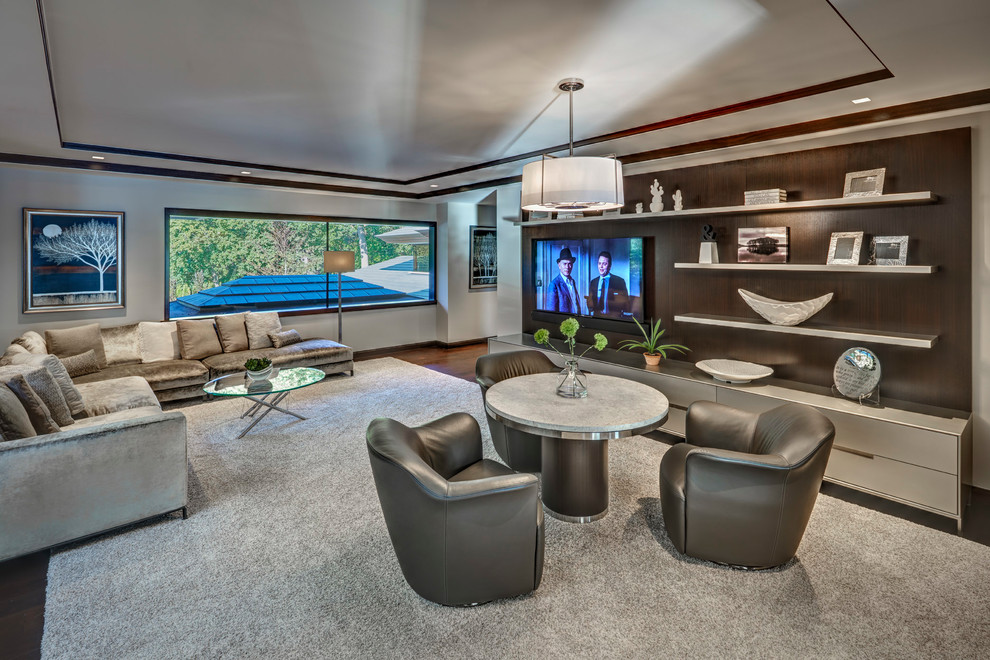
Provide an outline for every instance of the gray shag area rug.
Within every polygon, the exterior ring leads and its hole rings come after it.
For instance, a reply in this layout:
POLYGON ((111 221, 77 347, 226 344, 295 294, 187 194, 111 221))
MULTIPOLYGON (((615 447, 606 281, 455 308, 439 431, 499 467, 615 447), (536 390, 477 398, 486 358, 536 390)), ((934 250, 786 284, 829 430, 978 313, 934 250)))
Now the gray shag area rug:
POLYGON ((377 416, 391 416, 413 426, 454 411, 470 411, 483 425, 487 453, 493 457, 477 385, 390 358, 357 363, 354 378, 333 378, 289 396, 288 405, 310 418, 306 422, 273 413, 241 441, 235 439, 246 402, 222 400, 182 408, 189 421, 191 518, 168 517, 55 553, 50 564, 42 651, 45 658, 234 658, 401 657, 405 658, 738 657, 832 658, 985 657, 990 653, 990 548, 826 496, 820 496, 797 558, 783 567, 763 572, 739 571, 679 556, 671 545, 662 523, 657 478, 664 444, 639 436, 610 444, 611 496, 609 516, 591 525, 572 525, 547 517, 545 574, 541 587, 531 595, 470 608, 447 608, 422 600, 405 583, 392 550, 375 491, 364 440, 366 425, 377 416))

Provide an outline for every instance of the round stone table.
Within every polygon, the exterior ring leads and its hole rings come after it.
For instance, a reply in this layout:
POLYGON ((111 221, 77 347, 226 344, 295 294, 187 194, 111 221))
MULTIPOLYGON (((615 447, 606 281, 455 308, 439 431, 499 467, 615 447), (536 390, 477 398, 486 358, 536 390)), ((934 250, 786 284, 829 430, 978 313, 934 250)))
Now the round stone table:
POLYGON ((491 416, 507 426, 542 437, 542 459, 541 478, 543 502, 549 514, 563 521, 585 523, 600 519, 608 513, 608 440, 640 434, 656 429, 667 419, 669 402, 663 394, 648 386, 634 381, 603 375, 587 374, 588 397, 581 399, 559 397, 555 392, 560 376, 554 372, 516 377, 496 383, 486 393, 486 409, 491 416))

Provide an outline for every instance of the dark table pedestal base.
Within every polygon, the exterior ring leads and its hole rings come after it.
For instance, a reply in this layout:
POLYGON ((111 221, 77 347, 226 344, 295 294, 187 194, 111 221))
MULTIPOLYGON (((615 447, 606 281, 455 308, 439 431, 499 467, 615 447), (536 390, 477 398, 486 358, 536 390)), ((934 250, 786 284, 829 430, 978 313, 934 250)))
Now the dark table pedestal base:
POLYGON ((542 499, 549 515, 568 522, 586 523, 598 520, 608 514, 608 440, 579 440, 560 438, 542 437, 542 499))

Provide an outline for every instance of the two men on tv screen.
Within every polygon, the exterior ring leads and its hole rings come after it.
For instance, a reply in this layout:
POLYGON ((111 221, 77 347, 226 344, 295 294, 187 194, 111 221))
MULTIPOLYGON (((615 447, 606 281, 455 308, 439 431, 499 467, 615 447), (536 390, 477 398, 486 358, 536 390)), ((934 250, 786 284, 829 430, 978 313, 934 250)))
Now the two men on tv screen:
POLYGON ((587 289, 588 293, 585 297, 579 294, 577 285, 571 274, 576 260, 567 246, 560 250, 557 262, 559 273, 550 283, 547 300, 547 307, 552 311, 574 314, 610 317, 620 317, 628 311, 628 293, 626 282, 619 276, 611 273, 612 261, 611 254, 607 251, 600 252, 597 261, 598 276, 591 280, 587 289))

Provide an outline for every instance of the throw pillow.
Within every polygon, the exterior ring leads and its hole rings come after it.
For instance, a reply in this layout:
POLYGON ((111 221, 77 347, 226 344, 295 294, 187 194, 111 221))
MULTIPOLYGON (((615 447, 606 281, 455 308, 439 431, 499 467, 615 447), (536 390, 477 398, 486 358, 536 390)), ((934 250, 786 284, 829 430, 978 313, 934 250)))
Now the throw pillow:
POLYGON ((213 319, 202 319, 200 320, 182 320, 177 322, 177 328, 180 346, 181 358, 188 360, 197 360, 222 353, 223 351, 213 319))
POLYGON ((115 327, 101 328, 100 332, 106 355, 107 365, 141 363, 140 342, 140 336, 138 323, 115 327))
POLYGON ((12 364, 16 356, 29 355, 33 355, 29 351, 19 344, 11 343, 0 358, 0 366, 12 364))
POLYGON ((74 356, 93 350, 98 364, 101 369, 107 366, 106 356, 98 322, 77 327, 57 330, 47 330, 45 336, 49 350, 44 352, 49 352, 60 358, 74 356))
POLYGON ((248 350, 249 346, 248 337, 245 324, 246 313, 241 313, 214 317, 221 344, 224 352, 234 352, 248 350))
POLYGON ((4 384, 0 384, 0 433, 5 441, 16 440, 37 435, 25 408, 13 391, 4 384))
POLYGON ((278 348, 302 342, 302 338, 298 332, 292 328, 281 332, 271 333, 269 336, 274 347, 278 348))
POLYGON ((8 382, 16 378, 23 378, 31 389, 40 397, 51 416, 58 425, 65 426, 74 423, 71 412, 58 383, 49 371, 43 366, 34 366, 22 364, 0 367, 0 382, 8 382))
POLYGON ((23 375, 15 375, 6 382, 6 386, 15 394, 26 411, 36 434, 41 435, 58 432, 60 429, 53 419, 48 409, 43 401, 27 382, 23 375))
POLYGON ((49 353, 46 343, 45 338, 41 336, 38 332, 32 331, 27 331, 12 342, 21 346, 31 353, 38 354, 45 354, 49 353))
POLYGON ((176 360, 181 359, 181 354, 178 336, 177 326, 175 322, 139 322, 141 361, 145 363, 169 360, 176 360))
MULTIPOLYGON (((56 356, 48 354, 40 355, 27 354, 14 356, 13 365, 26 365, 45 368, 54 378, 59 387, 73 418, 85 417, 86 408, 80 392, 73 383, 71 377, 66 368, 56 356)), ((64 424, 56 419, 59 424, 64 424)))
POLYGON ((245 315, 245 323, 249 344, 249 349, 253 350, 255 349, 272 347, 273 345, 269 335, 281 331, 281 324, 277 312, 266 312, 262 313, 250 312, 245 315))
POLYGON ((74 378, 85 375, 98 372, 100 368, 96 360, 95 352, 91 350, 85 353, 74 356, 59 358, 71 378, 74 378))

